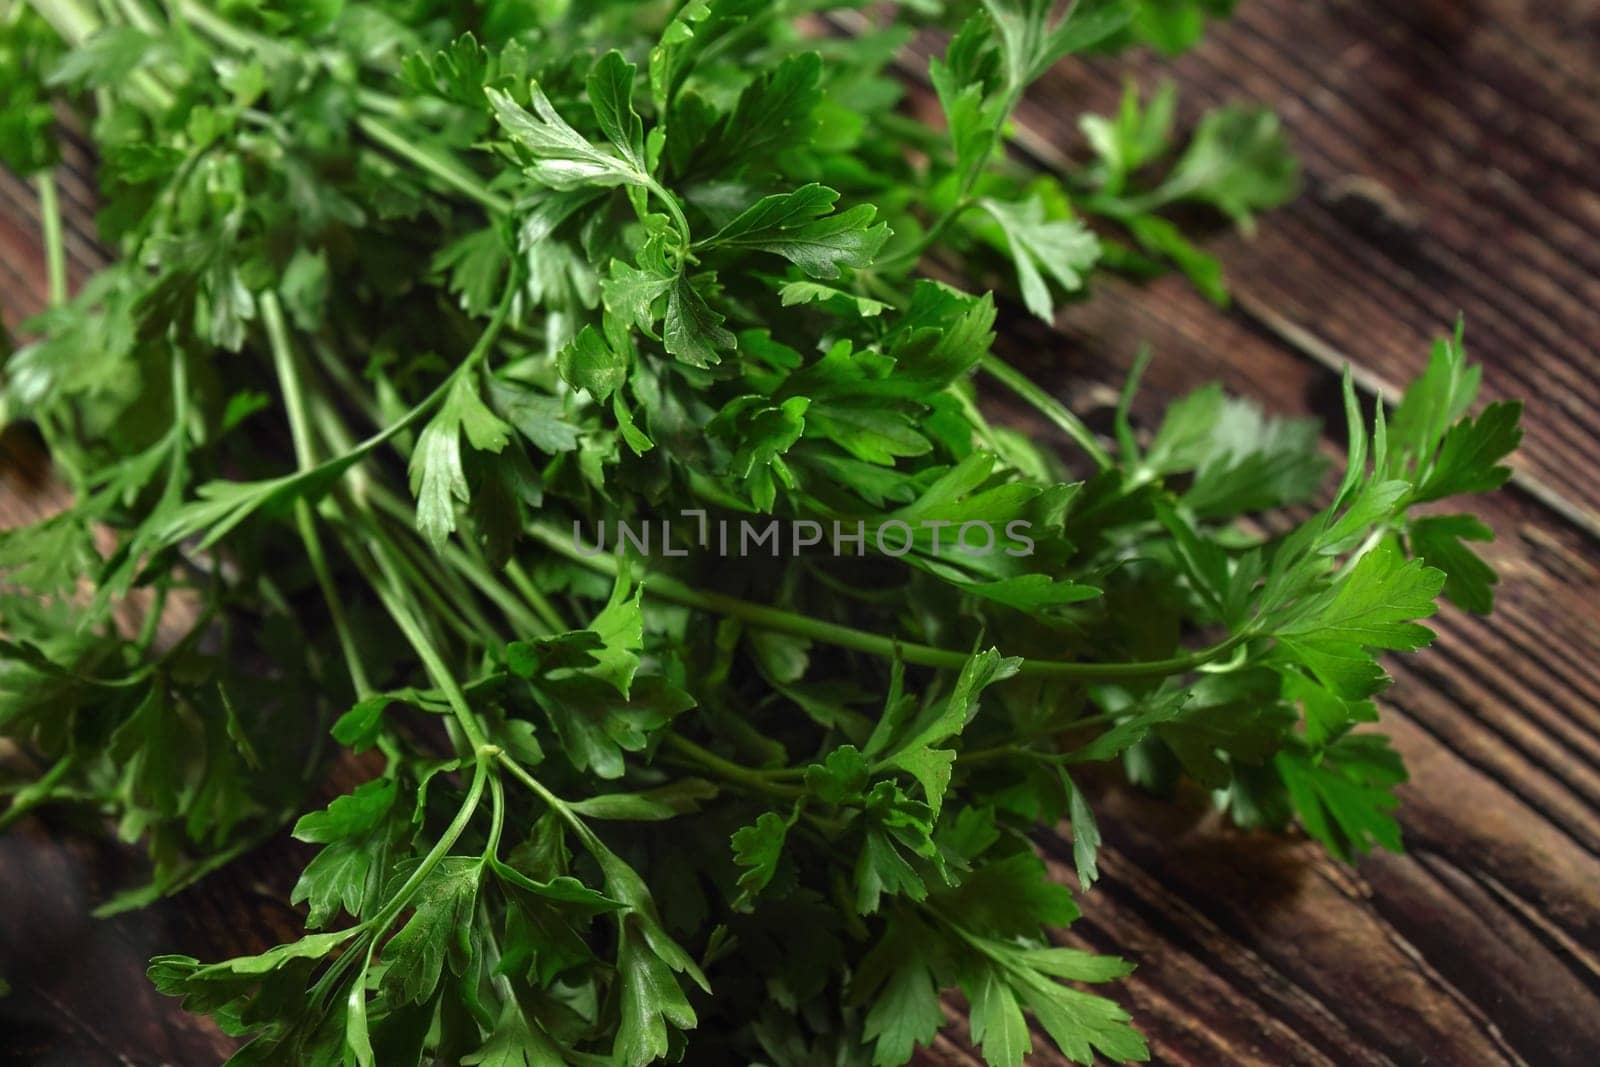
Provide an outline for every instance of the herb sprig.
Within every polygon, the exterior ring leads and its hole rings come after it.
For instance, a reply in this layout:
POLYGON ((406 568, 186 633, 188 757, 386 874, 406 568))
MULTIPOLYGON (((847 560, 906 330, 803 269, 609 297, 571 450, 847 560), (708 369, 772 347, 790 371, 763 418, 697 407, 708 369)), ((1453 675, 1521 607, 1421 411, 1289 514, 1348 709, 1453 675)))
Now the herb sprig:
POLYGON ((1094 160, 1055 179, 1027 173, 1004 155, 1009 118, 1030 84, 1062 56, 1143 41, 1179 49, 1229 3, 1011 0, 907 4, 848 39, 820 33, 813 15, 858 5, 742 0, 450 5, 34 1, 5 15, 6 163, 40 178, 53 302, 6 365, 4 413, 37 425, 76 501, 57 517, 0 535, 0 726, 43 770, 13 791, 6 822, 49 802, 105 812, 151 855, 154 877, 103 906, 113 912, 183 888, 283 827, 319 849, 292 891, 312 933, 263 953, 220 962, 159 956, 151 979, 248 1042, 234 1063, 903 1064, 942 1027, 941 990, 962 990, 986 1061, 1014 1067, 1044 1038, 1075 1061, 1144 1059, 1146 1045, 1116 1002, 1083 987, 1118 980, 1131 965, 1052 942, 1079 914, 1074 892, 1050 881, 1026 834, 1068 819, 1081 891, 1093 886, 1100 833, 1074 774, 1108 761, 1155 790, 1192 777, 1243 826, 1299 825, 1341 858, 1400 843, 1391 790, 1405 772, 1374 721, 1385 653, 1423 648, 1438 596, 1487 611, 1495 576, 1471 549, 1489 530, 1434 503, 1501 485, 1518 436, 1515 404, 1469 414, 1478 379, 1452 336, 1392 413, 1361 411, 1346 383, 1349 456, 1330 498, 1317 429, 1205 388, 1179 400, 1147 434, 1133 424, 1131 380, 1109 441, 993 352, 997 301, 931 278, 935 262, 974 277, 1011 273, 1025 309, 1047 320, 1099 270, 1175 266, 1220 300, 1222 273, 1166 213, 1180 203, 1216 209, 1244 225, 1294 192, 1298 173, 1272 116, 1237 104, 1209 113, 1179 146, 1170 88, 1082 122, 1094 160), (101 231, 119 258, 69 298, 49 164, 54 99, 86 121, 100 154, 101 231), (698 523, 859 531, 849 547, 719 558, 698 523), (946 34, 929 74, 944 126, 913 121, 889 65, 916 31, 946 34), (1035 409, 1074 446, 1068 458, 982 415, 980 381, 1035 409), (591 553, 574 531, 673 519, 652 552, 591 553), (354 753, 368 780, 320 807, 311 799, 334 753, 354 753), (986 554, 949 549, 968 526, 991 532, 986 554), (144 626, 119 629, 113 610, 142 597, 144 626))

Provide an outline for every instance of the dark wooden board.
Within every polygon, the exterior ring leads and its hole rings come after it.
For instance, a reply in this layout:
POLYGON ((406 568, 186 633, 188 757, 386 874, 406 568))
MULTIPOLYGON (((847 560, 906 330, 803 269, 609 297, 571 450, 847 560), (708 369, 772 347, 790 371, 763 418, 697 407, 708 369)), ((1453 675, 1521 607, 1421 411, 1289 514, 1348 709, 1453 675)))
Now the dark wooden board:
MULTIPOLYGON (((1400 383, 1422 366, 1429 341, 1466 313, 1471 354, 1486 365, 1485 393, 1529 400, 1529 431, 1516 485, 1479 510, 1500 536, 1489 554, 1504 576, 1496 615, 1487 621, 1446 609, 1434 648, 1397 664, 1384 718, 1413 771, 1401 814, 1409 850, 1343 867, 1306 842, 1228 829, 1196 795, 1165 803, 1107 782, 1095 791, 1107 840, 1104 873, 1067 940, 1132 956, 1141 967, 1120 989, 1162 1062, 1202 1064, 1590 1064, 1600 1061, 1600 476, 1600 182, 1600 7, 1584 0, 1243 1, 1238 19, 1214 30, 1201 50, 1170 65, 1153 58, 1063 66, 1025 107, 1026 139, 1043 159, 1084 151, 1071 116, 1110 107, 1128 75, 1149 84, 1166 70, 1184 89, 1185 118, 1221 99, 1258 99, 1279 111, 1307 167, 1306 195, 1262 220, 1255 235, 1216 241, 1239 300, 1219 312, 1174 278, 1141 288, 1109 282, 1047 331, 1012 307, 1003 314, 1007 352, 1078 410, 1102 414, 1141 342, 1157 351, 1138 410, 1147 414, 1179 391, 1213 378, 1279 412, 1336 413, 1338 361, 1349 359, 1369 386, 1400 383)), ((129 871, 126 856, 59 822, 31 822, 0 841, 0 971, 17 989, 0 1003, 0 1055, 24 1063, 215 1063, 228 1042, 147 989, 141 971, 150 952, 175 949, 213 958, 258 949, 288 936, 299 920, 284 902, 293 845, 275 842, 180 897, 138 914, 94 922, 85 910, 129 871)), ((0 304, 10 325, 40 303, 39 257, 28 187, 0 178, 0 304)), ((96 263, 86 179, 65 182, 74 277, 96 263)), ((0 452, 0 521, 17 521, 48 497, 0 452)), ((924 1063, 975 1063, 958 1023, 924 1063)), ((1070 861, 1059 838, 1040 842, 1064 876, 1070 861)))

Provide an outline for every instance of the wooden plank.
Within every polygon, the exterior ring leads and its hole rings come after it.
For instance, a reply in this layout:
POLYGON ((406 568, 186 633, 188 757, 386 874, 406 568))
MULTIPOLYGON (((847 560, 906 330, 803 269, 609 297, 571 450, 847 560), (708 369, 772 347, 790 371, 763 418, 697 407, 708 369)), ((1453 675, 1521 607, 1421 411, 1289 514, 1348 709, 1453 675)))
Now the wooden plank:
POLYGON ((209 1020, 183 1013, 143 977, 150 956, 174 951, 214 959, 218 950, 257 950, 298 935, 300 918, 277 902, 286 885, 266 897, 251 891, 249 877, 283 870, 282 861, 262 871, 271 856, 259 855, 207 882, 203 889, 112 920, 93 920, 89 911, 137 873, 129 852, 94 840, 91 828, 29 819, 0 838, 0 889, 7 906, 0 914, 0 967, 14 989, 0 1001, 0 1052, 8 1063, 71 1065, 217 1064, 234 1045, 209 1020))

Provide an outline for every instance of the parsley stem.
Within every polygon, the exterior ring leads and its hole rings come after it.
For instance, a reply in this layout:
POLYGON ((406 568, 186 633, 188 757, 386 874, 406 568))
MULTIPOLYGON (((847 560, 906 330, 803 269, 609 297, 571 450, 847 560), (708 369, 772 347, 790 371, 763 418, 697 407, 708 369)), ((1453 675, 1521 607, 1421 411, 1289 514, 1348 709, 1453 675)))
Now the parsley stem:
POLYGON ((685 256, 691 248, 692 234, 686 217, 676 196, 653 178, 647 176, 646 188, 658 198, 667 208, 683 237, 685 256))
MULTIPOLYGON (((416 139, 405 137, 371 112, 376 112, 395 117, 402 116, 404 109, 394 98, 370 89, 357 89, 357 101, 370 113, 356 117, 356 124, 374 141, 444 182, 447 186, 477 202, 493 214, 506 215, 512 207, 511 201, 490 192, 478 177, 456 159, 422 146, 416 139)), ((182 20, 217 43, 247 56, 287 51, 271 38, 242 28, 193 0, 180 0, 175 7, 182 20)))
POLYGON ((456 161, 426 148, 414 139, 408 138, 377 117, 364 113, 354 120, 359 128, 381 146, 412 163, 425 172, 433 176, 455 191, 467 196, 495 215, 508 215, 512 209, 512 202, 489 191, 478 177, 456 161))
MULTIPOLYGON (((474 586, 498 607, 519 635, 536 635, 548 632, 561 632, 568 628, 556 621, 554 625, 538 610, 531 611, 513 592, 497 581, 480 554, 471 555, 453 541, 445 543, 440 553, 448 564, 459 571, 474 586)), ((384 486, 375 482, 367 488, 367 497, 377 508, 401 523, 408 524, 414 520, 414 510, 384 486)), ((506 568, 508 576, 512 568, 509 563, 506 568)), ((491 632, 492 626, 483 632, 491 632)))
MULTIPOLYGON (((75 48, 79 47, 103 28, 103 23, 97 12, 74 0, 29 0, 32 6, 51 26, 60 37, 75 48)), ((127 90, 134 93, 143 93, 150 105, 157 111, 164 112, 171 108, 176 96, 150 70, 136 69, 126 76, 124 83, 127 90)))
POLYGON ((395 591, 405 587, 396 569, 391 546, 381 538, 371 546, 372 553, 388 582, 372 582, 373 587, 394 622, 423 663, 425 670, 444 695, 462 729, 468 743, 476 750, 492 748, 481 724, 467 702, 465 695, 436 647, 403 599, 395 591))
POLYGON ((500 751, 497 757, 502 766, 525 785, 540 799, 544 802, 583 839, 587 847, 591 842, 598 843, 598 839, 592 831, 564 800, 554 794, 526 769, 506 752, 500 751))
POLYGON ((372 947, 405 908, 412 897, 432 872, 448 855, 476 813, 489 777, 489 762, 499 750, 493 746, 480 746, 475 755, 474 775, 462 804, 446 829, 400 887, 372 917, 345 931, 345 935, 371 934, 365 951, 344 952, 324 971, 310 991, 312 999, 320 999, 327 990, 336 986, 345 970, 359 957, 364 959, 363 969, 370 964, 372 947))
POLYGON ((993 354, 986 354, 980 361, 980 367, 998 380, 1064 433, 1089 455, 1100 470, 1109 470, 1115 465, 1112 457, 1099 443, 1087 425, 1060 402, 1027 377, 993 354))
POLYGON ((768 775, 759 770, 743 766, 726 759, 678 734, 669 732, 664 735, 662 743, 702 767, 729 780, 774 796, 791 797, 803 795, 805 791, 799 787, 783 785, 770 780, 768 775))
POLYGON ((75 0, 30 0, 31 5, 65 41, 74 46, 80 45, 101 27, 97 16, 75 0))
POLYGON ((248 56, 279 54, 289 51, 274 39, 242 28, 193 0, 177 0, 172 9, 183 23, 209 37, 215 42, 248 56))
POLYGON ((391 559, 403 584, 417 595, 418 602, 428 604, 443 623, 468 646, 486 639, 497 643, 504 637, 479 611, 457 576, 439 566, 439 559, 410 535, 411 524, 402 520, 406 535, 399 539, 391 539, 376 522, 367 523, 367 529, 383 537, 393 550, 391 559))
MULTIPOLYGON (((277 294, 269 288, 260 295, 259 304, 284 402, 299 469, 305 472, 316 465, 303 392, 277 294)), ((298 496, 294 504, 295 521, 317 584, 325 602, 357 699, 363 699, 373 691, 344 610, 343 600, 336 590, 314 519, 312 508, 304 496, 298 496)))
POLYGON ((363 440, 352 448, 308 471, 297 471, 253 485, 255 491, 246 504, 235 509, 228 517, 213 523, 201 541, 200 547, 205 548, 217 542, 274 495, 320 472, 337 475, 348 471, 358 462, 409 427, 443 401, 460 376, 470 372, 481 363, 504 327, 519 286, 519 278, 513 275, 492 318, 471 350, 431 393, 390 424, 363 440))
POLYGON ((1047 762, 1059 763, 1065 760, 1070 753, 1044 751, 1027 746, 1045 737, 1058 737, 1086 727, 1103 726, 1113 723, 1119 716, 1115 713, 1106 712, 1082 717, 1045 732, 1035 732, 1014 737, 1005 743, 958 753, 958 763, 966 764, 1010 757, 1029 758, 1047 762))
POLYGON ((41 776, 15 793, 8 808, 0 816, 0 831, 4 831, 40 804, 53 799, 55 787, 77 763, 77 753, 70 752, 62 757, 41 776))
POLYGON ((503 831, 505 812, 505 800, 504 787, 499 774, 490 775, 489 784, 492 799, 491 826, 483 854, 486 859, 498 859, 499 845, 503 831))
MULTIPOLYGON (((647 592, 680 605, 739 620, 758 628, 792 634, 840 647, 923 666, 960 671, 971 657, 968 653, 900 640, 721 594, 694 589, 666 575, 653 572, 645 582, 647 592)), ((1201 650, 1161 660, 1107 663, 1022 659, 1021 673, 1087 680, 1111 680, 1161 677, 1188 672, 1226 655, 1254 636, 1247 630, 1201 650)), ((614 576, 620 568, 616 556, 609 554, 585 555, 558 532, 537 522, 530 527, 530 533, 558 553, 592 570, 614 576)))
POLYGON ((48 282, 48 298, 50 307, 58 307, 68 301, 68 291, 62 218, 57 187, 51 171, 46 169, 35 176, 48 282))
POLYGON ((928 250, 938 243, 953 224, 968 210, 975 205, 976 200, 964 195, 910 246, 873 263, 872 270, 895 269, 906 266, 914 266, 928 250))
POLYGON ((449 853, 468 825, 476 812, 489 779, 489 765, 491 758, 500 751, 493 746, 480 746, 475 758, 474 774, 464 801, 449 825, 417 867, 377 914, 369 922, 375 937, 381 935, 405 907, 411 897, 427 877, 449 853))
POLYGON ((562 633, 570 628, 551 603, 533 583, 528 575, 516 560, 512 559, 506 563, 504 570, 516 589, 528 602, 534 611, 549 629, 551 633, 562 633))

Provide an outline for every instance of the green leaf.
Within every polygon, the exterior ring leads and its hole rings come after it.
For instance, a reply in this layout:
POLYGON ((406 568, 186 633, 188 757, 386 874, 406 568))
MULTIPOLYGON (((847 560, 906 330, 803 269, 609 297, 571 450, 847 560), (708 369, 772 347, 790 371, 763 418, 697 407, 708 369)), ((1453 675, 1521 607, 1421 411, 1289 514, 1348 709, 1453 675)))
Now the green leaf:
POLYGON ((670 1046, 669 1026, 682 1030, 695 1027, 698 1018, 673 972, 681 969, 660 954, 661 942, 652 932, 652 926, 630 916, 623 919, 617 955, 618 977, 621 987, 621 1018, 613 1048, 615 1060, 630 1067, 645 1067, 666 1055, 670 1046))
POLYGON ((956 753, 932 747, 960 734, 978 711, 978 695, 986 687, 1016 674, 1021 665, 1021 659, 1002 657, 995 648, 974 655, 968 660, 949 695, 931 706, 909 726, 904 741, 894 747, 884 763, 911 773, 923 787, 929 805, 937 816, 950 780, 956 753))
MULTIPOLYGON (((1397 465, 1409 458, 1418 461, 1431 460, 1436 454, 1447 431, 1466 414, 1480 388, 1481 368, 1467 363, 1462 338, 1462 327, 1459 323, 1455 335, 1435 341, 1426 370, 1409 385, 1394 412, 1389 430, 1392 457, 1397 465)), ((1394 470, 1392 474, 1402 477, 1404 470, 1394 470)))
POLYGON ((352 792, 336 798, 324 811, 309 813, 298 820, 293 830, 293 836, 302 842, 324 844, 365 833, 377 826, 393 806, 397 793, 397 782, 392 778, 382 778, 365 783, 352 792))
POLYGON ((1424 565, 1420 560, 1407 560, 1390 539, 1372 548, 1330 589, 1298 604, 1275 630, 1280 637, 1296 644, 1325 645, 1339 642, 1369 648, 1414 651, 1433 641, 1434 633, 1413 620, 1429 617, 1436 611, 1435 600, 1447 579, 1444 572, 1424 565))
POLYGON ((102 88, 124 82, 137 71, 163 58, 168 50, 159 39, 140 29, 126 25, 109 25, 91 34, 79 45, 61 59, 47 77, 46 84, 53 86, 68 86, 87 89, 102 88))
POLYGON ((860 751, 854 745, 845 745, 830 752, 823 763, 810 765, 805 772, 805 781, 808 789, 820 799, 829 804, 842 804, 860 793, 866 786, 870 778, 870 766, 860 751))
MULTIPOLYGON (((762 71, 743 89, 733 109, 716 121, 699 144, 681 146, 674 154, 687 174, 710 175, 750 169, 771 169, 782 150, 805 145, 814 125, 814 113, 822 100, 823 59, 812 51, 786 57, 773 68, 762 71)), ((726 0, 719 7, 760 4, 761 0, 726 0)))
POLYGON ((633 91, 637 68, 618 51, 612 50, 601 57, 590 71, 587 81, 588 96, 602 131, 624 160, 638 173, 647 174, 649 169, 645 159, 643 125, 633 106, 633 91))
POLYGON ((531 156, 529 175, 549 187, 564 190, 588 186, 647 185, 650 176, 632 160, 621 158, 597 147, 564 120, 556 111, 538 84, 529 87, 532 113, 522 108, 506 92, 490 87, 485 91, 502 131, 531 156))
POLYGON ((459 295, 462 309, 472 315, 484 315, 493 310, 504 291, 505 279, 511 261, 505 235, 500 226, 490 226, 469 233, 440 249, 433 257, 431 265, 434 271, 448 274, 450 290, 459 295))
POLYGON ((425 1001, 439 984, 447 957, 455 974, 466 973, 467 962, 476 951, 472 925, 483 868, 482 859, 447 855, 426 878, 410 901, 413 910, 410 920, 384 944, 382 952, 385 968, 380 988, 390 1003, 403 1004, 425 1001))
POLYGON ((889 309, 889 304, 820 283, 807 281, 793 281, 783 285, 779 291, 781 305, 787 307, 818 302, 828 304, 844 304, 853 308, 857 314, 864 318, 871 318, 879 316, 889 309))
POLYGON ((863 1037, 874 1045, 873 1067, 896 1067, 909 1061, 918 1046, 931 1044, 944 1022, 939 996, 949 966, 941 951, 944 941, 908 911, 897 910, 891 914, 880 939, 862 961, 853 978, 850 995, 853 1001, 871 1003, 864 1022, 863 1037))
POLYGON ((1271 418, 1252 402, 1227 397, 1218 385, 1204 386, 1171 405, 1144 459, 1144 467, 1161 475, 1193 471, 1195 478, 1180 500, 1185 508, 1200 518, 1223 518, 1311 500, 1322 481, 1328 466, 1320 451, 1320 428, 1316 420, 1271 418))
POLYGON ((532 1028, 520 1009, 513 1003, 508 1002, 487 1041, 476 1050, 461 1057, 460 1063, 468 1067, 568 1067, 569 1061, 560 1048, 543 1032, 532 1028))
POLYGON ((887 225, 870 226, 877 209, 865 204, 838 214, 831 214, 839 194, 833 190, 813 183, 789 193, 769 196, 742 212, 702 244, 710 248, 752 249, 782 256, 813 277, 827 279, 838 278, 841 266, 868 267, 890 234, 887 225))
POLYGON ((573 812, 591 818, 605 820, 647 822, 663 821, 700 810, 702 803, 716 797, 719 791, 715 784, 702 778, 684 778, 666 786, 634 793, 602 793, 568 805, 573 812))
POLYGON ((1004 100, 990 99, 990 87, 995 78, 997 59, 991 45, 991 21, 979 13, 964 21, 949 46, 943 59, 935 58, 929 61, 929 75, 944 112, 956 159, 957 188, 964 191, 973 188, 979 175, 994 153, 1006 116, 1004 100))
POLYGON ((1018 998, 995 967, 984 967, 972 988, 967 989, 972 1040, 981 1048, 985 1061, 993 1067, 1022 1067, 1033 1046, 1030 1032, 1018 998))
POLYGON ((1092 810, 1079 788, 1068 779, 1067 783, 1069 790, 1069 814, 1075 867, 1080 886, 1086 892, 1099 878, 1097 856, 1102 838, 1092 810))
POLYGON ((1149 1050, 1142 1036, 1130 1024, 1130 1016, 1112 1000, 1080 991, 1036 976, 1022 985, 1022 997, 1039 1023, 1066 1057, 1079 1064, 1091 1065, 1098 1054, 1113 1062, 1146 1061, 1149 1057, 1149 1050))
POLYGON ((681 275, 668 288, 664 340, 666 351, 694 367, 708 367, 720 362, 719 350, 735 348, 737 343, 735 336, 723 327, 724 316, 712 310, 688 278, 681 275))
POLYGON ((928 896, 928 876, 947 881, 948 874, 943 865, 943 857, 932 837, 933 812, 930 806, 910 800, 893 781, 880 781, 861 799, 865 828, 863 846, 854 869, 856 911, 863 916, 878 912, 883 896, 901 896, 920 902, 928 896))
POLYGON ((1299 164, 1289 148, 1276 115, 1267 110, 1232 104, 1207 113, 1171 174, 1149 199, 1162 203, 1184 200, 1208 203, 1246 227, 1251 224, 1255 213, 1283 204, 1299 190, 1299 164))
POLYGON ((1465 542, 1488 542, 1494 539, 1493 531, 1476 518, 1466 515, 1421 517, 1408 523, 1407 532, 1411 554, 1428 565, 1444 571, 1447 576, 1443 590, 1445 596, 1461 608, 1479 614, 1488 614, 1493 610, 1494 595, 1493 586, 1499 582, 1499 576, 1465 542))
POLYGON ((455 502, 467 503, 471 497, 460 454, 460 436, 464 433, 471 447, 479 451, 500 452, 509 441, 511 429, 486 406, 479 395, 472 374, 456 377, 441 407, 420 435, 409 465, 411 489, 417 500, 417 526, 436 551, 442 547, 456 526, 455 502))
MULTIPOLYGON (((489 397, 491 408, 539 450, 552 455, 578 449, 582 432, 578 425, 569 420, 564 403, 560 398, 540 393, 520 383, 492 377, 489 382, 489 397)), ((595 390, 604 388, 609 371, 600 369, 598 365, 612 354, 608 351, 588 361, 565 356, 565 348, 557 357, 558 369, 566 380, 576 388, 588 389, 590 385, 577 385, 575 380, 593 383, 591 394, 603 399, 595 390)), ((593 345, 581 332, 572 344, 593 345)))
POLYGON ((1015 90, 1031 83, 1063 56, 1092 47, 1125 27, 1133 14, 1127 0, 1077 0, 1058 21, 1052 18, 1056 5, 1050 0, 983 0, 994 22, 1002 44, 1008 83, 1015 90))
POLYGON ((1208 18, 1224 16, 1231 12, 1237 0, 1138 0, 1132 30, 1137 37, 1150 43, 1167 55, 1176 55, 1193 47, 1202 37, 1208 18))
POLYGON ((980 204, 1003 228, 1016 266, 1024 303, 1033 314, 1048 322, 1053 321, 1055 308, 1041 270, 1049 275, 1064 291, 1073 292, 1082 287, 1084 276, 1099 257, 1100 247, 1095 235, 1076 219, 1046 219, 1044 202, 1036 196, 1022 203, 1005 203, 985 198, 980 204))
POLYGON ((958 917, 963 927, 997 938, 1036 937, 1042 927, 1069 926, 1080 914, 1068 888, 1051 882, 1047 867, 1030 851, 1020 851, 982 864, 967 875, 959 886, 939 893, 935 899, 944 912, 958 917))
POLYGON ((799 808, 794 808, 787 818, 772 812, 764 812, 753 824, 742 827, 733 834, 731 840, 736 865, 742 868, 738 881, 739 894, 735 902, 735 908, 748 908, 772 881, 782 857, 788 833, 798 816, 799 808))
POLYGON ((1511 476, 1511 468, 1500 463, 1519 446, 1522 434, 1519 424, 1522 406, 1517 402, 1504 402, 1489 405, 1476 419, 1464 418, 1451 427, 1445 435, 1433 464, 1417 489, 1413 502, 1422 503, 1466 493, 1486 493, 1501 487, 1511 476))
POLYGON ((761 8, 761 0, 689 0, 678 11, 662 32, 659 41, 650 53, 649 74, 652 94, 658 110, 665 109, 701 54, 715 42, 735 29, 761 8))
POLYGON ((309 907, 307 925, 314 929, 326 926, 341 910, 353 917, 363 917, 369 914, 369 906, 379 901, 384 866, 389 857, 390 835, 387 824, 380 824, 365 833, 335 841, 324 848, 307 865, 296 882, 290 898, 292 904, 307 903, 309 907))
POLYGON ((625 754, 644 751, 654 733, 695 702, 686 693, 656 677, 636 679, 629 696, 623 698, 611 683, 599 677, 579 673, 568 676, 540 678, 531 688, 536 701, 548 717, 570 762, 579 770, 590 770, 603 779, 620 778, 626 771, 625 754))
POLYGON ((603 335, 591 325, 585 325, 575 338, 561 349, 557 356, 557 365, 562 378, 575 388, 586 390, 597 399, 603 400, 614 392, 625 380, 628 362, 625 355, 614 350, 607 342, 603 335))
POLYGON ((612 261, 610 275, 601 285, 606 309, 629 327, 635 327, 651 335, 655 321, 660 317, 655 310, 655 303, 673 287, 677 276, 668 272, 664 262, 658 262, 654 257, 641 254, 642 267, 634 267, 619 260, 612 261))
POLYGON ((1126 84, 1117 114, 1112 119, 1090 113, 1080 117, 1079 124, 1090 146, 1094 151, 1104 172, 1100 177, 1101 185, 1112 195, 1121 193, 1132 176, 1165 153, 1170 146, 1177 105, 1176 83, 1165 82, 1155 92, 1147 105, 1142 104, 1137 84, 1131 80, 1126 84))
POLYGON ((1349 734, 1318 752, 1290 748, 1276 756, 1275 765, 1284 782, 1301 825, 1336 856, 1349 862, 1375 845, 1397 852, 1401 850, 1400 829, 1390 813, 1399 803, 1391 790, 1407 778, 1403 764, 1384 736, 1373 734, 1349 734))
POLYGON ((640 661, 639 654, 643 646, 642 584, 635 584, 628 568, 621 568, 618 573, 608 600, 591 622, 589 631, 599 638, 600 646, 590 652, 595 666, 587 671, 591 676, 602 679, 625 697, 629 695, 640 661))
MULTIPOLYGON (((1165 219, 1154 215, 1133 215, 1123 220, 1129 231, 1145 251, 1176 266, 1204 296, 1218 306, 1227 307, 1230 297, 1220 261, 1189 240, 1177 226, 1165 219)), ((1115 269, 1116 263, 1106 263, 1115 269)))

